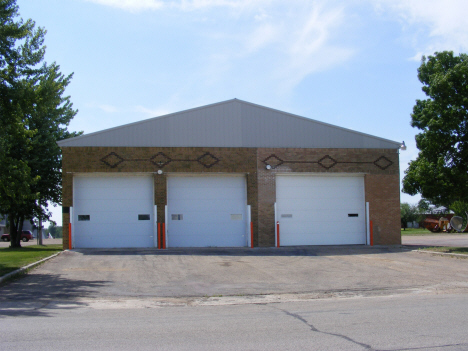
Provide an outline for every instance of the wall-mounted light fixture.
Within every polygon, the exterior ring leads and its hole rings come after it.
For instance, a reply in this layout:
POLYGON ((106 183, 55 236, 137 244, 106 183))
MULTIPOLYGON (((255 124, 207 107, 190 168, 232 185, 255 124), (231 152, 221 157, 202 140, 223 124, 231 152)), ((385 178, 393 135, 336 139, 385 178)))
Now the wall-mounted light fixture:
POLYGON ((272 166, 271 168, 271 165, 266 165, 266 169, 269 170, 271 170, 272 166))
POLYGON ((405 151, 407 148, 404 141, 403 141, 401 145, 400 144, 400 149, 403 151, 405 151))
POLYGON ((163 172, 162 170, 158 170, 157 173, 158 174, 160 175, 164 173, 163 172))

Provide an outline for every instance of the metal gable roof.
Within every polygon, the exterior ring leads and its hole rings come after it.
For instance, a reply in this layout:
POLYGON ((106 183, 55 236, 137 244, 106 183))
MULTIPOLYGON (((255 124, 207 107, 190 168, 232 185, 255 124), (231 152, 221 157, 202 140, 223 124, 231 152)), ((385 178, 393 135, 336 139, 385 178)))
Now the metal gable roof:
POLYGON ((398 149, 401 143, 377 137, 273 109, 236 99, 226 101, 162 116, 64 140, 57 142, 62 147, 106 146, 113 147, 231 147, 294 148, 375 148, 398 149))

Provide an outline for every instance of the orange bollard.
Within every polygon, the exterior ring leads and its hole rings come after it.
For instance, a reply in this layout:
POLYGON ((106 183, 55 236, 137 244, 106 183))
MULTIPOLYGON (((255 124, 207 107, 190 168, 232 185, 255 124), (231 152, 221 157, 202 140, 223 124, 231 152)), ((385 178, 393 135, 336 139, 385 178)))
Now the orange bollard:
POLYGON ((159 223, 157 223, 157 237, 158 249, 161 249, 161 224, 159 223))
POLYGON ((165 249, 166 249, 165 234, 165 223, 162 223, 162 248, 165 249))
POLYGON ((280 229, 279 220, 277 223, 277 247, 280 247, 280 229))

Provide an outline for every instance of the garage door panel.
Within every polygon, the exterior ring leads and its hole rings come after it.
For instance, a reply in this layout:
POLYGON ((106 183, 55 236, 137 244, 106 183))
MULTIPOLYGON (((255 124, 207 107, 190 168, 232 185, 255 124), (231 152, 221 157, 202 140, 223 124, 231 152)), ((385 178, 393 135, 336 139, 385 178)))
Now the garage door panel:
POLYGON ((297 221, 293 223, 285 221, 281 221, 281 232, 302 233, 302 234, 311 233, 328 233, 332 232, 337 231, 340 233, 351 233, 362 230, 365 230, 365 225, 358 223, 350 223, 346 221, 337 221, 335 222, 323 221, 318 220, 313 222, 313 224, 311 227, 310 221, 297 221))
POLYGON ((286 187, 279 189, 278 188, 277 199, 290 199, 294 198, 299 199, 318 198, 316 197, 325 198, 352 198, 358 194, 362 194, 364 189, 361 187, 346 186, 346 187, 341 186, 333 187, 324 187, 316 186, 314 187, 305 185, 303 188, 299 187, 286 187))
POLYGON ((171 214, 169 217, 169 221, 171 224, 186 223, 201 224, 208 223, 225 224, 230 226, 233 225, 237 225, 234 223, 240 222, 245 223, 245 212, 240 212, 236 213, 236 219, 231 219, 231 214, 228 213, 196 212, 183 213, 183 220, 172 220, 171 214))
POLYGON ((234 199, 242 200, 244 197, 242 192, 243 188, 236 187, 234 188, 216 188, 215 187, 216 191, 207 191, 207 188, 191 188, 193 189, 185 188, 174 188, 168 196, 168 200, 174 200, 174 199, 199 201, 200 199, 209 200, 234 199))
MULTIPOLYGON (((289 246, 298 245, 297 242, 302 242, 301 246, 302 245, 338 245, 330 242, 330 238, 322 233, 314 233, 307 236, 301 235, 302 234, 297 234, 286 237, 281 240, 281 246, 289 246)), ((336 235, 335 240, 341 243, 339 245, 351 245, 356 244, 356 237, 340 233, 336 235)))
MULTIPOLYGON (((102 212, 90 212, 90 221, 82 221, 78 220, 78 224, 79 223, 85 222, 91 225, 99 223, 128 223, 143 222, 138 220, 138 213, 129 213, 126 211, 102 212)), ((146 214, 150 215, 150 220, 146 222, 151 222, 153 215, 147 212, 148 213, 139 213, 142 214, 146 214)), ((77 215, 81 215, 81 213, 77 213, 77 215)))
MULTIPOLYGON (((144 201, 144 199, 132 200, 124 199, 120 200, 110 199, 105 200, 101 198, 102 199, 96 200, 91 199, 87 200, 78 200, 74 202, 74 207, 77 209, 82 209, 87 211, 98 212, 125 212, 131 211, 135 213, 147 213, 148 209, 148 200, 144 201)), ((88 213, 79 213, 82 214, 90 214, 88 213)))
MULTIPOLYGON (((311 210, 315 211, 319 211, 323 210, 325 203, 331 208, 344 213, 354 213, 360 210, 355 207, 350 206, 349 202, 355 199, 326 199, 322 198, 320 202, 311 203, 306 199, 302 201, 298 199, 290 199, 284 200, 278 199, 277 202, 282 204, 282 208, 285 211, 292 211, 290 210, 299 211, 307 211, 311 210)), ((361 200, 364 201, 364 199, 361 200)))
POLYGON ((173 247, 242 246, 246 245, 245 235, 246 231, 246 206, 247 206, 245 177, 217 176, 201 176, 197 177, 168 177, 168 246, 173 247), (182 215, 181 220, 172 220, 172 215, 182 215))
POLYGON ((244 201, 241 199, 237 199, 232 199, 210 200, 186 200, 184 199, 183 203, 179 200, 171 207, 170 212, 172 214, 184 214, 190 212, 221 212, 226 213, 230 212, 234 213, 239 210, 238 202, 244 201))
POLYGON ((180 177, 171 177, 170 180, 171 186, 175 188, 185 188, 189 189, 198 188, 204 188, 208 189, 219 188, 244 188, 245 178, 242 176, 188 176, 184 177, 182 176, 180 177))
POLYGON ((80 200, 99 200, 105 198, 105 199, 114 200, 137 199, 152 199, 152 193, 143 192, 142 189, 128 188, 107 188, 91 188, 81 189, 80 193, 75 196, 75 199, 80 200))
POLYGON ((209 246, 218 247, 236 247, 245 245, 245 236, 239 236, 239 231, 244 229, 243 226, 227 228, 222 233, 218 232, 218 225, 211 223, 206 223, 203 228, 194 228, 193 226, 185 224, 177 227, 173 226, 169 227, 168 232, 168 245, 171 247, 205 247, 209 246), (184 233, 181 235, 176 233, 184 233))
POLYGON ((154 247, 153 233, 154 229, 153 220, 153 177, 122 176, 100 177, 82 177, 76 176, 74 180, 74 226, 73 235, 75 247, 79 248, 130 247, 154 247), (138 220, 138 214, 150 214, 150 220, 138 220), (78 215, 90 215, 89 221, 78 221, 78 215))
POLYGON ((346 210, 345 211, 341 210, 330 213, 330 211, 324 210, 295 210, 288 213, 280 212, 278 219, 285 223, 292 222, 309 222, 313 221, 314 223, 317 221, 329 223, 331 224, 335 222, 348 222, 350 223, 361 222, 361 220, 364 216, 364 213, 359 213, 358 211, 346 210), (358 217, 349 217, 348 214, 351 214, 358 214, 358 217))
POLYGON ((91 231, 89 231, 84 234, 77 237, 75 241, 76 247, 83 248, 114 248, 121 247, 119 248, 128 247, 147 247, 148 243, 148 235, 145 233, 134 232, 130 226, 119 227, 111 227, 104 225, 98 225, 91 231), (119 229, 123 229, 128 233, 124 234, 114 234, 118 233, 119 229), (127 243, 127 246, 120 244, 118 243, 127 243), (129 240, 129 236, 131 236, 131 240, 129 240))
POLYGON ((289 176, 277 176, 277 213, 280 224, 280 245, 326 245, 349 244, 365 244, 366 238, 364 185, 363 177, 336 177, 330 176, 293 175, 289 176))

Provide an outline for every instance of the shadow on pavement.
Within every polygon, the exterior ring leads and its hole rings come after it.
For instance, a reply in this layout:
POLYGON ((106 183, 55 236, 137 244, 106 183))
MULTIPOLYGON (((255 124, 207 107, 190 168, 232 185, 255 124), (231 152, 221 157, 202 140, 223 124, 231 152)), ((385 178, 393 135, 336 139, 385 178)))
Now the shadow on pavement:
POLYGON ((94 297, 98 288, 105 286, 111 282, 99 281, 72 280, 64 278, 58 275, 46 274, 33 274, 18 277, 14 280, 6 282, 0 286, 0 319, 9 316, 23 316, 27 317, 36 316, 40 316, 47 317, 52 315, 54 309, 72 309, 85 306, 76 300, 80 298, 94 297))
POLYGON ((302 246, 294 247, 294 246, 275 248, 244 248, 170 248, 161 250, 156 248, 130 248, 108 249, 74 249, 73 251, 79 252, 84 255, 177 255, 182 256, 186 255, 205 256, 329 256, 352 255, 392 253, 398 253, 404 251, 408 251, 408 249, 399 245, 395 246, 373 246, 373 247, 361 245, 344 245, 342 246, 302 246))

